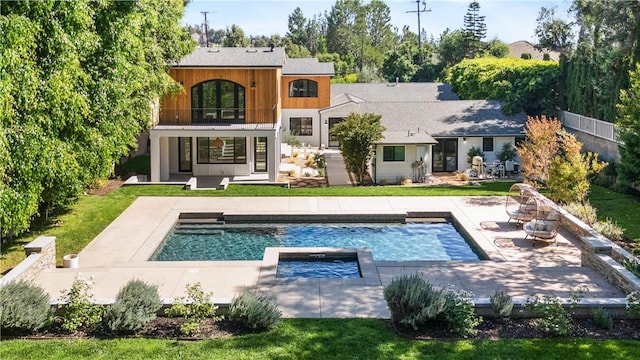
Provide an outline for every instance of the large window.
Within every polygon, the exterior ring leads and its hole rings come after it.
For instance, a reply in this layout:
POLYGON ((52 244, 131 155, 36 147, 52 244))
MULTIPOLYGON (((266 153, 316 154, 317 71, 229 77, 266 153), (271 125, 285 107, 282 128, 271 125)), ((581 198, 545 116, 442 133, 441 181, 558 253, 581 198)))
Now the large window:
POLYGON ((405 147, 403 146, 383 146, 383 161, 404 161, 405 159, 405 147))
POLYGON ((493 152, 494 150, 494 142, 492 137, 484 137, 483 140, 483 152, 493 152))
POLYGON ((312 132, 312 117, 299 117, 297 118, 290 118, 290 132, 292 135, 309 136, 313 135, 312 132))
POLYGON ((246 138, 242 137, 238 137, 222 138, 218 137, 214 138, 200 137, 197 139, 198 155, 198 164, 244 164, 247 162, 246 155, 246 138))
POLYGON ((296 80, 289 82, 289 97, 317 97, 317 82, 312 80, 304 79, 296 80))
POLYGON ((191 97, 192 123, 202 123, 223 122, 244 121, 245 115, 245 88, 237 83, 225 80, 211 80, 197 84, 191 88, 191 97))

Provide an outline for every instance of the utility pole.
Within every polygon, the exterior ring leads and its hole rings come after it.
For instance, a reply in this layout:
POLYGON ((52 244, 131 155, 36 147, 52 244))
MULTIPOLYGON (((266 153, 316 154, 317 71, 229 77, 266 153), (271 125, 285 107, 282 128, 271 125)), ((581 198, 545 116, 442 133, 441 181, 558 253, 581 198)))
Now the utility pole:
POLYGON ((428 12, 432 11, 430 10, 432 9, 426 9, 426 1, 424 0, 416 0, 417 10, 415 11, 406 11, 406 13, 417 13, 418 21, 418 44, 419 60, 421 64, 423 61, 422 57, 421 44, 421 24, 420 26, 421 13, 428 12), (423 7, 422 11, 420 8, 420 4, 422 1, 423 7))
POLYGON ((207 14, 210 12, 206 11, 203 11, 201 12, 204 16, 204 27, 205 35, 206 47, 209 47, 208 36, 208 29, 207 14))

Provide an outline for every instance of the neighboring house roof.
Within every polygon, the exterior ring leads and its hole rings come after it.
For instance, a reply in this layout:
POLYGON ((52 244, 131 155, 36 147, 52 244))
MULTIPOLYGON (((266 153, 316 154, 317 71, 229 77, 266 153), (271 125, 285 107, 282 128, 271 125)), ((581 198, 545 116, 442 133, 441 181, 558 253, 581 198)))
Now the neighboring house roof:
POLYGON ((432 141, 434 137, 522 136, 527 118, 523 112, 509 117, 502 112, 502 103, 494 100, 459 100, 451 90, 448 84, 438 83, 418 83, 402 84, 387 88, 386 84, 332 84, 332 102, 330 107, 320 110, 328 113, 348 105, 353 106, 360 113, 374 113, 382 116, 381 123, 388 129, 384 133, 385 139, 379 143, 397 143, 402 139, 411 143, 429 143, 430 141, 422 142, 415 136, 429 135, 432 141), (340 91, 348 91, 348 94, 341 94, 340 91), (412 136, 406 136, 411 132, 416 133, 412 136))
POLYGON ((194 49, 195 51, 181 59, 174 67, 231 67, 235 68, 244 67, 282 67, 286 60, 285 49, 280 47, 272 48, 243 48, 239 47, 235 48, 231 47, 202 47, 194 49))
POLYGON ((282 75, 325 75, 334 76, 335 74, 334 66, 333 62, 319 62, 317 58, 287 58, 282 70, 282 75))
POLYGON ((517 41, 508 45, 509 49, 509 56, 520 58, 523 53, 527 53, 531 54, 533 59, 543 60, 545 53, 549 53, 551 60, 558 61, 560 57, 560 52, 546 49, 543 52, 535 48, 535 45, 527 41, 521 40, 522 41, 517 41))
POLYGON ((342 94, 350 94, 363 99, 368 102, 377 102, 402 101, 406 102, 423 101, 456 100, 460 99, 451 89, 450 85, 445 83, 437 83, 425 82, 423 83, 375 83, 331 84, 331 90, 332 98, 342 94))

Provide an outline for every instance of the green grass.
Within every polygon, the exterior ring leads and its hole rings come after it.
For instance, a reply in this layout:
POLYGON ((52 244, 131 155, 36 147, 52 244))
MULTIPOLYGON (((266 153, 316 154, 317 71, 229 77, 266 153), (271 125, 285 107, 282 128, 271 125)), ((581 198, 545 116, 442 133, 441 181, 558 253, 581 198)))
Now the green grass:
POLYGON ((374 319, 287 319, 270 332, 237 336, 231 338, 189 342, 137 338, 101 340, 97 339, 79 340, 3 340, 0 346, 0 356, 3 360, 16 359, 153 359, 187 359, 196 358, 219 359, 435 359, 590 359, 627 359, 640 358, 640 348, 637 341, 602 341, 587 339, 549 339, 482 341, 413 341, 400 337, 393 333, 383 321, 374 319))
POLYGON ((597 209, 598 220, 605 220, 609 218, 615 221, 618 225, 624 229, 625 236, 637 242, 640 242, 640 199, 636 196, 622 194, 614 192, 606 188, 600 186, 592 185, 588 199, 591 204, 597 209))

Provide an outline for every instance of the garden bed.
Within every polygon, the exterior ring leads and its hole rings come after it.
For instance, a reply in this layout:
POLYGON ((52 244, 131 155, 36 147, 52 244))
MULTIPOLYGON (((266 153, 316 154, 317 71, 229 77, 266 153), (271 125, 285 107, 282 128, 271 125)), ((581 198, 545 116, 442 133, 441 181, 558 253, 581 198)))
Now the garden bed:
MULTIPOLYGON (((140 338, 190 340, 198 340, 234 337, 255 332, 254 330, 240 324, 225 320, 214 322, 208 319, 201 325, 201 331, 197 334, 190 336, 182 334, 179 329, 182 320, 178 318, 159 317, 149 323, 141 330, 133 334, 117 336, 106 332, 97 332, 69 334, 64 332, 58 327, 54 327, 29 335, 2 331, 2 339, 22 338, 38 340, 43 339, 113 338, 125 338, 129 337, 140 338)), ((520 318, 504 322, 499 322, 492 319, 484 319, 477 328, 476 335, 469 338, 476 340, 525 339, 545 338, 550 337, 535 326, 535 319, 520 318)), ((592 319, 573 318, 571 334, 564 338, 578 338, 622 340, 640 340, 640 320, 616 319, 611 329, 600 329, 592 319)), ((414 340, 453 340, 462 338, 442 324, 434 323, 423 329, 416 331, 401 324, 394 324, 389 320, 384 320, 388 327, 392 329, 402 337, 414 340)))

